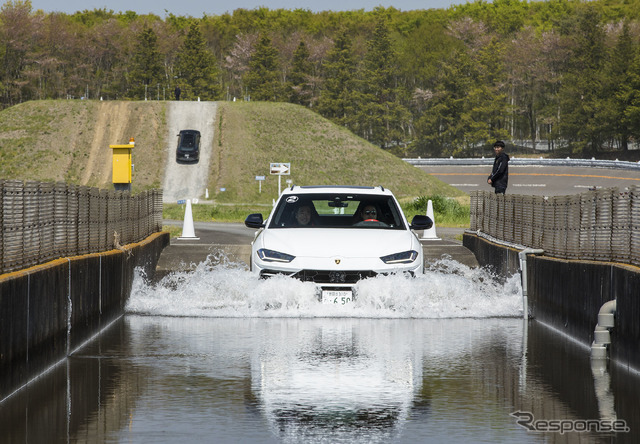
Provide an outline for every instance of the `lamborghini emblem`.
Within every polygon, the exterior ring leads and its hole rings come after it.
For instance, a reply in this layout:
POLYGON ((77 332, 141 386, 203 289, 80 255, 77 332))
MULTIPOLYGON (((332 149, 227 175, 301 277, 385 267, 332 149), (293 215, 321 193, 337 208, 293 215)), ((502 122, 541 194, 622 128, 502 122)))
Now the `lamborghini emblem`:
POLYGON ((340 264, 341 260, 339 259, 335 259, 335 262, 337 265, 340 264))

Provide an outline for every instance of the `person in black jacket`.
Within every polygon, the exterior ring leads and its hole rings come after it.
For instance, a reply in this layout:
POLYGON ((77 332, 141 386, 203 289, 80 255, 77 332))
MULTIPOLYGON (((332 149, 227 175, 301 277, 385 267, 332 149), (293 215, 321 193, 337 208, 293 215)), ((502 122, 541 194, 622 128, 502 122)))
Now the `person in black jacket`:
POLYGON ((499 140, 494 143, 493 147, 495 155, 495 158, 492 171, 488 178, 487 183, 494 187, 496 194, 505 194, 508 183, 508 168, 509 156, 504 151, 505 145, 503 141, 499 140))

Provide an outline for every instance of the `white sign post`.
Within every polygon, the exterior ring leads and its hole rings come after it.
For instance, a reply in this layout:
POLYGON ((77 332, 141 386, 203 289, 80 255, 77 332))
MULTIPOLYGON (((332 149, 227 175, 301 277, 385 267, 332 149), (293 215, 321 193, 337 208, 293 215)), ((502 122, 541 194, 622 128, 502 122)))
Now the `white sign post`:
POLYGON ((281 175, 290 175, 290 163, 270 163, 270 174, 274 175, 278 175, 278 197, 281 193, 281 175))
POLYGON ((261 182, 265 180, 265 176, 255 176, 255 181, 256 179, 259 183, 259 194, 261 194, 261 182))

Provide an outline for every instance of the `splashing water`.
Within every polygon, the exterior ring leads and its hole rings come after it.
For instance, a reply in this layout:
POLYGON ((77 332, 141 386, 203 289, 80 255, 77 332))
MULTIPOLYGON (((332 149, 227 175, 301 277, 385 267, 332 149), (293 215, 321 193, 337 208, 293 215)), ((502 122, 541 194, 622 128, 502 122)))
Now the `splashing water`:
POLYGON ((354 317, 377 318, 476 318, 521 316, 522 294, 519 275, 515 275, 502 282, 485 269, 468 267, 450 259, 443 259, 432 264, 425 274, 414 278, 397 275, 379 276, 361 281, 356 286, 357 297, 353 303, 344 306, 323 304, 317 298, 315 285, 283 276, 262 280, 246 269, 246 264, 230 262, 227 258, 210 256, 192 272, 176 272, 168 275, 155 285, 148 283, 141 270, 137 270, 130 298, 126 307, 128 313, 167 316, 213 317, 354 317))

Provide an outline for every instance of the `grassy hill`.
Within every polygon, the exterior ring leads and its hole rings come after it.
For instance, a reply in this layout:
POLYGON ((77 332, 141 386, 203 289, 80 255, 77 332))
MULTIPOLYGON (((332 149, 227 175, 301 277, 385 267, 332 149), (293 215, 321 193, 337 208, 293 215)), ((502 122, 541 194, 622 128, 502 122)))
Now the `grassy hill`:
POLYGON ((109 144, 127 144, 131 136, 135 138, 136 146, 133 152, 133 162, 136 166, 134 192, 150 188, 162 187, 162 173, 166 160, 164 140, 166 136, 165 107, 162 102, 139 102, 62 100, 58 101, 47 100, 26 102, 4 110, 0 114, 0 179, 34 180, 72 183, 102 188, 112 188, 111 175, 112 154, 109 144))
POLYGON ((392 190, 397 196, 412 197, 423 195, 438 194, 451 197, 464 196, 462 192, 410 165, 393 155, 354 135, 345 128, 339 127, 306 108, 286 103, 247 102, 222 102, 219 108, 217 133, 214 144, 216 162, 209 183, 215 185, 216 199, 222 202, 268 202, 277 195, 278 177, 269 173, 269 164, 275 162, 286 162, 291 164, 291 176, 282 176, 282 188, 287 178, 297 185, 381 185, 392 190), (266 176, 261 195, 255 176, 266 176), (220 188, 227 188, 221 193, 220 188))
MULTIPOLYGON (((291 176, 282 176, 283 189, 287 178, 297 185, 341 184, 346 185, 381 185, 392 190, 399 197, 411 198, 423 195, 465 196, 462 192, 440 181, 303 107, 281 103, 219 102, 209 180, 210 199, 220 203, 269 203, 277 195, 278 177, 269 173, 269 164, 273 162, 291 162, 291 176), (254 178, 259 175, 266 177, 260 194, 258 183, 254 178)), ((108 145, 128 143, 129 137, 135 137, 133 192, 161 186, 166 156, 166 102, 86 101, 64 100, 28 102, 0 111, 0 179, 60 181, 111 189, 111 151, 108 145)))

